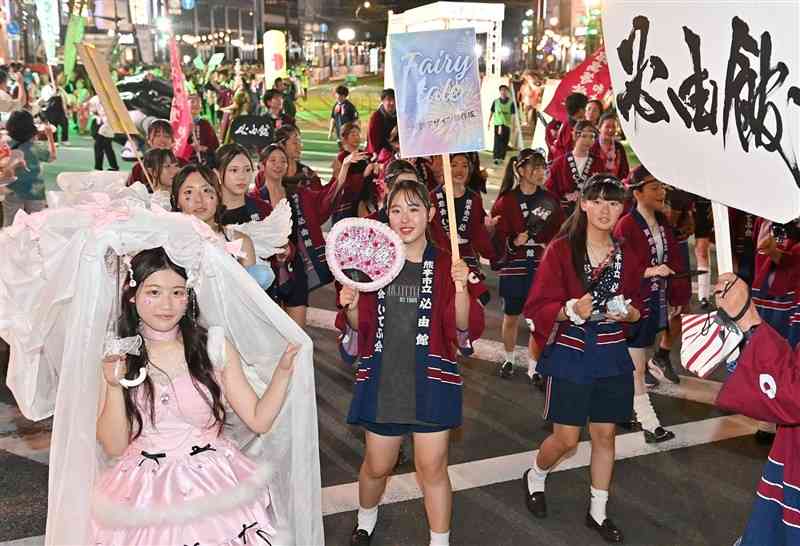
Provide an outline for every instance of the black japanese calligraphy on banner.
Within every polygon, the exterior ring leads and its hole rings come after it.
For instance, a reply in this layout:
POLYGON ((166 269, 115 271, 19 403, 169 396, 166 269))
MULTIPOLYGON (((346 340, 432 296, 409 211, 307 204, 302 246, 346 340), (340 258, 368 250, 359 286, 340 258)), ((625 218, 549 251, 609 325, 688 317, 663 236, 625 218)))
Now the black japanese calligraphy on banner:
POLYGON ((273 121, 268 116, 239 116, 232 121, 230 132, 232 140, 241 145, 251 149, 260 150, 269 145, 272 141, 274 133, 273 121))
POLYGON ((800 6, 778 0, 764 0, 750 5, 729 0, 642 3, 636 0, 606 0, 603 18, 609 67, 620 120, 636 154, 656 176, 680 188, 730 206, 784 223, 800 215, 800 168, 798 161, 800 138, 800 6), (713 7, 714 17, 706 16, 713 7))

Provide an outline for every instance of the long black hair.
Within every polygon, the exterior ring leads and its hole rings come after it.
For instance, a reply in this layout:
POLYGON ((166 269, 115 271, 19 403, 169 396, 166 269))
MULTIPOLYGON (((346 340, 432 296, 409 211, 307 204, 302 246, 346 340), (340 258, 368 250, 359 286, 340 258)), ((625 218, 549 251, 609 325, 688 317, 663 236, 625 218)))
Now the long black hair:
MULTIPOLYGON (((221 433, 225 421, 225 411, 222 401, 222 391, 214 376, 214 369, 207 352, 208 331, 197 323, 198 315, 196 297, 193 290, 189 289, 187 311, 178 323, 184 348, 184 354, 193 384, 213 412, 214 422, 209 424, 209 428, 216 425, 221 433), (208 394, 200 386, 207 388, 208 394)), ((132 278, 137 282, 135 287, 130 286, 130 275, 126 279, 121 304, 121 313, 118 324, 120 337, 131 337, 137 335, 140 319, 135 304, 130 301, 149 276, 159 271, 170 270, 186 279, 187 275, 184 269, 173 263, 161 247, 140 252, 131 261, 132 278)), ((154 384, 148 375, 144 382, 135 388, 123 389, 126 415, 132 435, 131 440, 135 440, 142 434, 143 420, 142 410, 137 403, 137 394, 141 388, 144 393, 142 398, 152 425, 155 421, 154 384)), ((146 344, 142 344, 140 356, 128 355, 126 379, 133 379, 137 377, 141 368, 149 364, 156 367, 149 359, 146 344)))
MULTIPOLYGON (((584 267, 586 262, 586 252, 588 221, 587 213, 580 208, 580 203, 576 203, 575 208, 571 216, 564 222, 558 235, 559 238, 564 237, 568 240, 571 251, 572 264, 578 277, 585 283, 584 267)), ((625 203, 625 189, 617 178, 607 174, 594 174, 585 184, 579 200, 584 201, 589 201, 597 199, 602 199, 608 201, 617 201, 621 203, 625 203)))
POLYGON ((230 143, 222 146, 216 151, 217 167, 217 171, 220 184, 224 187, 224 182, 227 169, 230 163, 237 157, 241 155, 247 159, 250 165, 251 169, 255 169, 252 156, 251 155, 247 148, 237 143, 230 143))
POLYGON ((546 166, 546 161, 544 155, 541 151, 529 148, 525 148, 520 151, 519 155, 511 158, 506 168, 503 180, 499 191, 498 198, 503 195, 513 190, 516 186, 519 179, 519 169, 526 163, 530 161, 546 166))
MULTIPOLYGON (((177 164, 177 160, 171 149, 161 149, 155 148, 149 150, 144 154, 143 161, 144 166, 147 170, 153 180, 155 187, 161 187, 161 176, 165 165, 169 160, 177 164)), ((154 189, 147 185, 147 189, 151 194, 154 189)))
POLYGON ((454 158, 458 156, 462 156, 466 158, 469 170, 467 180, 465 184, 465 187, 477 193, 486 193, 486 181, 485 174, 478 167, 479 158, 477 153, 469 152, 460 152, 449 155, 451 163, 454 158))
POLYGON ((195 163, 190 163, 183 167, 174 178, 171 191, 170 199, 173 212, 182 212, 179 206, 179 197, 181 188, 191 174, 198 173, 215 191, 218 201, 217 208, 214 215, 214 220, 219 228, 222 224, 222 218, 226 209, 223 203, 221 185, 218 177, 215 171, 204 165, 195 163))

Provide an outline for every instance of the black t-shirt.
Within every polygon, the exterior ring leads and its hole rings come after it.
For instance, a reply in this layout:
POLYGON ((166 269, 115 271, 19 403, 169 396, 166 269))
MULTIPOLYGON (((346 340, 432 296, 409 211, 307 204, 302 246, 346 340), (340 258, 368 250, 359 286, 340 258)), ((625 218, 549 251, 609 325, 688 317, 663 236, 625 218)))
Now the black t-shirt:
POLYGON ((227 209, 222 216, 222 225, 243 224, 253 221, 261 220, 260 212, 250 200, 246 198, 245 205, 234 209, 227 209))
POLYGON ((543 188, 538 188, 532 194, 526 195, 519 189, 518 196, 521 209, 529 211, 526 221, 530 244, 533 244, 537 236, 547 231, 547 228, 552 222, 557 209, 561 205, 546 192, 543 188))
POLYGON ((383 356, 380 373, 378 403, 376 418, 377 422, 386 423, 421 424, 416 418, 416 342, 418 305, 422 263, 406 262, 401 272, 390 285, 386 287, 384 322, 383 356))

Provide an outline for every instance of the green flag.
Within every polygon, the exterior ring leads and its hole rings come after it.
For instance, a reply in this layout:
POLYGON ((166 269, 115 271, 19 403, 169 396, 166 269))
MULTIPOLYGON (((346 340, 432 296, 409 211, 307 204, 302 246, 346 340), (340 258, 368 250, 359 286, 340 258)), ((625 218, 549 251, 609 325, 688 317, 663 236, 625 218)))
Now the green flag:
POLYGON ((85 18, 79 15, 74 14, 70 16, 65 39, 64 52, 64 71, 65 79, 69 81, 73 73, 76 61, 77 52, 76 45, 82 41, 84 33, 85 18))
POLYGON ((224 53, 215 53, 209 60, 204 81, 208 82, 211 74, 219 67, 222 62, 224 58, 224 53))
POLYGON ((205 64, 201 56, 199 55, 194 58, 193 63, 195 68, 200 71, 204 71, 206 68, 205 64))

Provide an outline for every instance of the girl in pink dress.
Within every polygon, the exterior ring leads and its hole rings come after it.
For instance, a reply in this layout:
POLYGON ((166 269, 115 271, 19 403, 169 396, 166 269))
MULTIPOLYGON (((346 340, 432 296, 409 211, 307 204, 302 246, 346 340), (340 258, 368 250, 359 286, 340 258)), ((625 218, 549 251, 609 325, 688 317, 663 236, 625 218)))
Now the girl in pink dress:
POLYGON ((187 285, 187 272, 172 262, 162 248, 142 251, 132 259, 121 302, 120 338, 134 338, 138 334, 144 339, 138 355, 114 356, 103 359, 103 379, 97 423, 97 439, 106 454, 117 459, 94 483, 90 544, 98 546, 213 545, 273 544, 277 525, 267 483, 270 476, 265 465, 257 465, 221 434, 227 422, 235 417, 225 412, 226 405, 251 431, 262 435, 270 430, 284 402, 298 347, 290 345, 279 361, 265 394, 259 398, 245 376, 239 354, 218 326, 207 329, 200 325, 195 291, 187 285))

